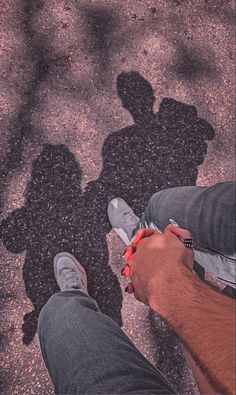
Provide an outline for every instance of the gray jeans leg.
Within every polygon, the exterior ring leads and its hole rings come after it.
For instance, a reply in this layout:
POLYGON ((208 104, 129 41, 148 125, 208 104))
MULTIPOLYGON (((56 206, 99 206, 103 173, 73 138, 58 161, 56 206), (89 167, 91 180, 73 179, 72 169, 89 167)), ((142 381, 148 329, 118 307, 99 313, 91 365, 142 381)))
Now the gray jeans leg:
POLYGON ((236 260, 235 237, 235 182, 223 182, 210 187, 192 186, 172 188, 160 191, 152 196, 142 217, 140 227, 148 226, 152 227, 152 223, 162 231, 170 223, 168 219, 173 219, 178 223, 180 227, 187 229, 192 233, 194 240, 195 260, 207 270, 223 280, 228 284, 235 287, 235 264, 236 260))
POLYGON ((42 310, 39 317, 39 337, 43 358, 54 385, 56 394, 164 394, 175 393, 171 386, 160 372, 138 351, 130 340, 114 321, 99 312, 97 304, 93 299, 79 291, 73 291, 54 294, 42 310))

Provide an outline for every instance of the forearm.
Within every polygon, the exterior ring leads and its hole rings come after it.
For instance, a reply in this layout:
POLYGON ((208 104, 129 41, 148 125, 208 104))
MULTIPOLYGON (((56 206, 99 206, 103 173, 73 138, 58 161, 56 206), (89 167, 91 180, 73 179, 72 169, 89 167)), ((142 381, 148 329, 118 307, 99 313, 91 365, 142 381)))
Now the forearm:
POLYGON ((221 294, 197 278, 190 270, 183 266, 169 277, 169 284, 163 285, 161 290, 159 281, 159 287, 158 294, 163 296, 158 300, 155 296, 155 283, 153 283, 149 301, 150 307, 159 313, 169 322, 186 346, 201 369, 215 388, 222 393, 227 393, 231 394, 234 392, 235 350, 235 301, 221 294))

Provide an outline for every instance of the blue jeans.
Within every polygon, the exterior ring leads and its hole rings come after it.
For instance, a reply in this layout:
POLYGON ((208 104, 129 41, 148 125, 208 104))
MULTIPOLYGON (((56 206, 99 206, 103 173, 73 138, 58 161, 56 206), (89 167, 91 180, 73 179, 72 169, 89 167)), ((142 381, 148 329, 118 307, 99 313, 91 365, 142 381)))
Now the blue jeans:
MULTIPOLYGON (((106 316, 100 313, 97 304, 93 299, 79 291, 74 291, 54 294, 42 310, 39 317, 39 337, 43 357, 55 387, 56 394, 165 394, 174 393, 173 389, 164 377, 138 350, 116 323, 106 316)), ((190 230, 194 238, 195 257, 201 265, 224 279, 226 284, 235 282, 235 245, 234 241, 235 233, 235 183, 220 183, 212 187, 183 187, 173 188, 158 192, 151 198, 141 221, 141 226, 156 226, 163 230, 171 217, 182 227, 190 230)))
POLYGON ((235 215, 235 182, 221 182, 210 187, 194 186, 180 187, 172 188, 160 191, 152 196, 142 217, 140 223, 140 227, 158 227, 162 232, 169 223, 169 219, 173 219, 178 223, 180 227, 187 229, 192 233, 194 242, 194 260, 209 272, 213 274, 218 278, 224 281, 225 285, 235 288, 236 249, 235 240, 235 232, 236 228, 235 215))
POLYGON ((54 294, 41 311, 39 318, 39 336, 42 354, 47 368, 54 384, 56 394, 168 394, 175 393, 173 389, 162 374, 139 352, 131 341, 114 321, 99 312, 98 306, 93 299, 79 291, 71 291, 54 294))

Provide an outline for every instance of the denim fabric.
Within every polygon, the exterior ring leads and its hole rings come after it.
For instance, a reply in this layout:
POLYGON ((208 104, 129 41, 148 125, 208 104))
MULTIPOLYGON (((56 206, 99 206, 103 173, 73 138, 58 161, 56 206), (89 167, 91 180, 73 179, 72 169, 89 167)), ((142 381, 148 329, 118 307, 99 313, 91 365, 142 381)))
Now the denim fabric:
POLYGON ((41 311, 39 318, 39 337, 43 358, 55 387, 56 394, 168 394, 175 392, 161 373, 138 351, 130 340, 115 322, 106 316, 100 313, 96 302, 87 295, 79 291, 72 291, 54 294, 41 311))
POLYGON ((226 284, 235 287, 236 246, 235 241, 235 182, 222 182, 209 187, 195 186, 180 187, 172 188, 160 191, 152 196, 144 213, 141 219, 140 227, 150 226, 149 227, 157 226, 162 232, 169 223, 169 219, 173 219, 178 223, 180 227, 187 229, 192 233, 194 242, 194 252, 195 260, 208 271, 212 273, 216 276, 224 280, 226 284))
MULTIPOLYGON (((77 291, 54 294, 42 310, 39 319, 39 337, 43 357, 55 387, 56 394, 165 394, 174 393, 173 389, 161 373, 149 363, 115 322, 99 312, 96 302, 87 295, 77 291)), ((190 230, 194 238, 195 257, 199 264, 227 281, 235 282, 235 183, 227 182, 208 187, 181 187, 164 190, 153 195, 141 220, 140 226, 156 226, 162 231, 172 218, 182 227, 190 230)))

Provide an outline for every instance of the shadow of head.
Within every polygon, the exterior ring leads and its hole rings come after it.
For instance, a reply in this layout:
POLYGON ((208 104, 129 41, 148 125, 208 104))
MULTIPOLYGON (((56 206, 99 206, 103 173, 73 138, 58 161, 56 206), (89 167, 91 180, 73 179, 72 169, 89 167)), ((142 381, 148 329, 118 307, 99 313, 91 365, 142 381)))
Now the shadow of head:
POLYGON ((195 106, 180 102, 170 98, 165 98, 161 101, 158 113, 154 114, 153 108, 155 100, 154 92, 150 83, 136 71, 120 73, 117 78, 117 91, 124 107, 130 112, 134 119, 134 124, 109 135, 104 142, 102 150, 103 166, 100 178, 104 184, 109 185, 110 198, 119 196, 126 200, 140 216, 152 195, 160 189, 184 185, 195 185, 198 172, 198 166, 203 163, 207 150, 207 140, 212 140, 216 134, 208 122, 199 117, 195 106))
POLYGON ((26 193, 27 203, 40 205, 43 200, 50 201, 55 205, 56 205, 60 202, 63 195, 66 195, 70 202, 71 197, 76 193, 81 190, 80 185, 82 178, 82 172, 79 165, 76 161, 74 156, 65 145, 51 145, 49 144, 44 146, 43 150, 37 159, 33 162, 31 180, 28 185, 26 193))
POLYGON ((135 71, 128 72, 123 72, 117 76, 117 91, 120 98, 122 102, 123 107, 130 112, 133 118, 135 123, 142 122, 146 121, 148 118, 152 118, 154 116, 153 112, 153 108, 155 100, 154 92, 150 83, 139 73, 135 71))
POLYGON ((37 326, 37 319, 40 311, 49 298, 58 290, 53 271, 53 258, 56 253, 64 250, 71 251, 74 241, 74 223, 77 219, 82 191, 80 185, 82 174, 80 167, 72 153, 63 145, 54 145, 46 144, 38 157, 33 163, 32 168, 31 178, 27 185, 25 196, 25 205, 11 213, 1 224, 1 234, 3 242, 10 252, 17 253, 27 250, 23 271, 26 294, 34 306, 34 310, 24 315, 23 332, 23 342, 28 345, 32 340, 35 334, 37 326))
MULTIPOLYGON (((1 236, 4 244, 9 251, 15 253, 19 253, 33 246, 34 242, 38 243, 38 237, 45 239, 44 229, 51 221, 55 222, 56 218, 52 214, 62 212, 64 208, 68 209, 73 202, 81 193, 80 185, 82 177, 82 172, 72 153, 63 145, 54 145, 46 144, 38 157, 33 163, 32 168, 31 180, 28 182, 25 195, 26 199, 24 206, 13 211, 1 224, 1 236)), ((53 232, 53 228, 50 228, 50 232, 46 232, 48 236, 53 232)))

